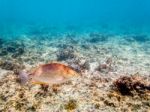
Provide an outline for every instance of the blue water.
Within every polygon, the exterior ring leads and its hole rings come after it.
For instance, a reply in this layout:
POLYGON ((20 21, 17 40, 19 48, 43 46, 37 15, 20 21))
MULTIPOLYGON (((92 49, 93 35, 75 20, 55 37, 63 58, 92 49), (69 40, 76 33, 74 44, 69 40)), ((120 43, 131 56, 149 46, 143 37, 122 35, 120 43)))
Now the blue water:
POLYGON ((15 35, 26 34, 29 32, 33 32, 38 33, 34 30, 39 30, 41 27, 46 29, 50 29, 47 31, 72 31, 79 32, 98 31, 102 33, 125 34, 149 34, 150 30, 150 1, 148 0, 0 0, 0 35, 4 37, 9 35, 12 37, 15 35), (58 30, 52 30, 56 28, 58 30))

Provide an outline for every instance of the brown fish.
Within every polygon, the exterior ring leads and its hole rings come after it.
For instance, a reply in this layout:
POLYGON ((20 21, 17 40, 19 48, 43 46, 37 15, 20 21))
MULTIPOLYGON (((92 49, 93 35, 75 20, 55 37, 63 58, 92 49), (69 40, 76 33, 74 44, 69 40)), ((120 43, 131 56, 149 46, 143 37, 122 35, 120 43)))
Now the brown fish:
POLYGON ((34 84, 57 84, 62 83, 74 77, 79 76, 79 74, 70 67, 60 63, 51 63, 47 64, 41 65, 39 67, 35 68, 32 72, 28 74, 24 72, 21 72, 19 75, 22 83, 26 83, 28 80, 34 84))

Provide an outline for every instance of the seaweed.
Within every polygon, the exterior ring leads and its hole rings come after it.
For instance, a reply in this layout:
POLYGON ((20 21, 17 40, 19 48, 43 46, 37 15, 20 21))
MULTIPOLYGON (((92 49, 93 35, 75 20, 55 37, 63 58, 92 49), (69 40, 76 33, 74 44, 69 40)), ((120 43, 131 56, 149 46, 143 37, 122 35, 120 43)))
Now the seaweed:
POLYGON ((130 76, 125 76, 118 78, 114 83, 114 85, 119 92, 123 95, 129 95, 133 96, 135 92, 136 93, 143 94, 147 91, 150 91, 150 85, 147 84, 142 77, 132 76, 128 77, 130 76))

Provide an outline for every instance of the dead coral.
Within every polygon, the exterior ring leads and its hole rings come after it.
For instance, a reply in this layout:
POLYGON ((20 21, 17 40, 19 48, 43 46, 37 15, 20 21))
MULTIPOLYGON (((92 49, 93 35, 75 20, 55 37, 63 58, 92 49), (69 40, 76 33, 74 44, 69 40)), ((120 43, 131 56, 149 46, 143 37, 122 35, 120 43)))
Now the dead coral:
POLYGON ((145 91, 150 91, 150 85, 148 85, 142 77, 138 76, 129 76, 131 77, 127 76, 122 76, 124 77, 121 77, 114 82, 114 85, 119 92, 123 95, 133 95, 135 93, 139 93, 141 94, 147 92, 145 91))

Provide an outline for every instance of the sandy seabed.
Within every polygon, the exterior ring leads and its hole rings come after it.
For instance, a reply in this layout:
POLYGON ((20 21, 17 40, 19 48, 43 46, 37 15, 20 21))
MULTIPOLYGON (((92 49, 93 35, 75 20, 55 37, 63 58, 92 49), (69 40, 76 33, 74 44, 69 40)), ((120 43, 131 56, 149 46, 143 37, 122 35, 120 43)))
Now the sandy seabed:
POLYGON ((150 112, 150 97, 149 90, 143 93, 139 93, 134 90, 132 95, 124 95, 119 92, 115 87, 114 82, 119 78, 123 76, 127 76, 129 77, 135 75, 142 77, 144 81, 149 82, 150 80, 150 40, 143 41, 135 37, 135 35, 105 35, 98 33, 89 33, 77 34, 63 33, 65 34, 53 35, 21 35, 22 38, 8 42, 4 41, 0 41, 1 45, 0 60, 0 109, 1 112, 150 112), (32 68, 44 63, 48 63, 54 61, 56 61, 64 63, 72 67, 79 72, 81 76, 73 79, 65 83, 57 85, 49 86, 48 88, 38 85, 34 85, 30 84, 22 85, 19 83, 17 75, 19 71, 24 69, 28 71, 32 68))

